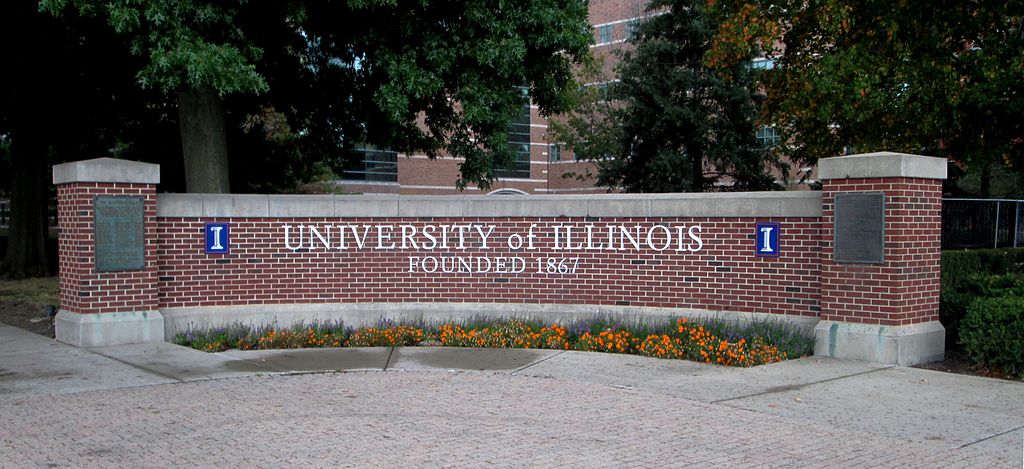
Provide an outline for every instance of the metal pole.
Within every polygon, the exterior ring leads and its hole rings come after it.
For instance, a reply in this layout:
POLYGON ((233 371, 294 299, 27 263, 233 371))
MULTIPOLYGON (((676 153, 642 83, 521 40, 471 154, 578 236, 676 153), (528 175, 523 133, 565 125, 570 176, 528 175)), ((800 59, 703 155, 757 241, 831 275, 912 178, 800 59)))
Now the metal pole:
POLYGON ((1000 202, 996 201, 996 211, 994 235, 994 244, 993 248, 996 249, 998 248, 998 232, 999 228, 1000 206, 1000 202))
POLYGON ((1020 203, 1015 203, 1015 218, 1014 227, 1013 246, 1014 248, 1018 247, 1018 239, 1020 231, 1020 203))

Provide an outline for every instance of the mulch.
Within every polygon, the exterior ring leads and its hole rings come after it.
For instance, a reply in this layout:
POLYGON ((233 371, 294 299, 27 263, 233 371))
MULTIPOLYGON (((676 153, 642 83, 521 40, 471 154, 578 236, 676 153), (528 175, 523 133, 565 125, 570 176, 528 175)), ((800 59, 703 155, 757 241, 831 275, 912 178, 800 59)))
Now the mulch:
POLYGON ((46 311, 39 307, 25 302, 17 301, 0 301, 0 322, 5 324, 23 329, 46 337, 55 338, 53 320, 47 316, 46 311))

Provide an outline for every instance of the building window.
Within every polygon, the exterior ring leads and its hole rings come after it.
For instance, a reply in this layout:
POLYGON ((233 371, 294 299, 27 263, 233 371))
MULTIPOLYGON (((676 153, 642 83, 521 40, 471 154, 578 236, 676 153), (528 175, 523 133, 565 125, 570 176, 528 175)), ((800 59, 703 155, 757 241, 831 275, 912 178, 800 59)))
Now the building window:
POLYGON ((549 161, 554 162, 560 161, 560 148, 558 144, 550 144, 549 149, 549 161))
POLYGON ((605 25, 597 27, 598 33, 598 44, 604 44, 612 42, 613 38, 614 26, 612 25, 605 25))
POLYGON ((636 34, 638 30, 640 22, 638 19, 631 19, 626 24, 626 40, 632 39, 636 34))
POLYGON ((596 93, 596 97, 598 101, 606 101, 610 100, 610 91, 611 82, 597 82, 593 83, 585 84, 583 87, 593 89, 596 93))
POLYGON ((766 126, 756 131, 756 141, 764 147, 771 147, 776 145, 779 143, 780 139, 779 135, 774 127, 766 126))
POLYGON ((754 59, 751 64, 751 68, 756 69, 764 70, 771 69, 775 68, 775 60, 767 58, 761 58, 757 59, 754 59))
POLYGON ((518 189, 510 188, 504 188, 497 190, 493 191, 487 194, 489 196, 516 196, 529 195, 528 193, 518 189))
POLYGON ((371 147, 362 147, 355 150, 357 156, 351 164, 347 164, 342 174, 342 180, 356 180, 372 182, 397 182, 397 152, 386 150, 381 150, 371 147))
POLYGON ((510 164, 503 167, 497 168, 496 173, 498 177, 505 178, 530 178, 530 107, 526 103, 519 114, 514 118, 508 132, 508 142, 510 150, 514 153, 514 161, 510 164))

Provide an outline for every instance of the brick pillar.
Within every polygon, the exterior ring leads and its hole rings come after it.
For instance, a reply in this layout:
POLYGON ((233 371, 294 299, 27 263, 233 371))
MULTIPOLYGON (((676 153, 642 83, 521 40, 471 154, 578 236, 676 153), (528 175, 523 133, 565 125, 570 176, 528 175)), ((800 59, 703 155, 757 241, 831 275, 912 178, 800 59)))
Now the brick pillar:
POLYGON ((158 310, 156 250, 156 185, 159 181, 159 165, 104 158, 55 165, 53 169, 53 181, 57 188, 59 238, 58 242, 60 307, 55 323, 56 340, 79 346, 90 347, 163 340, 163 319, 158 310))
POLYGON ((821 319, 816 328, 815 355, 903 365, 910 365, 943 359, 945 330, 939 322, 941 209, 942 181, 946 176, 946 159, 884 152, 819 160, 819 177, 823 183, 821 319), (863 252, 856 243, 850 244, 849 232, 869 246, 871 235, 859 235, 858 220, 870 220, 871 215, 862 215, 851 200, 862 201, 872 197, 884 199, 884 246, 884 256, 880 261, 848 260, 863 252), (837 229, 845 230, 848 239, 841 241, 837 236, 837 229), (842 197, 841 213, 837 213, 836 196, 842 197), (844 198, 842 194, 862 194, 844 198))

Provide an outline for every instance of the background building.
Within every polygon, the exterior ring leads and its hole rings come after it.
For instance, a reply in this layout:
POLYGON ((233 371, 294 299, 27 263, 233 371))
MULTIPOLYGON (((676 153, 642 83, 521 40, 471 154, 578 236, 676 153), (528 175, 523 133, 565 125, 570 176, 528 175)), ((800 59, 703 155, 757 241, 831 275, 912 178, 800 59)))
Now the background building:
MULTIPOLYGON (((556 142, 551 142, 548 135, 548 120, 540 115, 537 106, 526 106, 510 130, 509 142, 516 146, 517 156, 514 166, 501 171, 488 193, 533 194, 597 193, 606 192, 605 188, 595 187, 593 177, 586 177, 594 171, 594 164, 587 162, 577 162, 570 153, 562 151, 556 142)), ((454 184, 458 178, 461 159, 448 157, 431 159, 424 154, 401 154, 391 151, 372 148, 362 150, 362 163, 344 172, 336 183, 348 192, 361 193, 444 194, 460 193, 454 184)), ((591 0, 590 5, 590 24, 594 27, 595 43, 591 47, 595 55, 604 58, 609 77, 617 59, 611 52, 624 46, 632 27, 643 14, 646 0, 591 0)), ((479 191, 476 187, 466 187, 468 193, 479 191)), ((591 86, 605 86, 605 83, 595 83, 591 86)))
MULTIPOLYGON (((500 171, 499 176, 487 193, 512 194, 548 194, 603 193, 608 189, 594 186, 596 169, 594 163, 576 161, 571 152, 564 151, 548 134, 548 120, 540 115, 536 106, 524 106, 521 116, 513 122, 509 137, 510 144, 516 146, 517 157, 514 166, 500 171)), ((431 159, 424 154, 405 154, 373 148, 364 148, 361 163, 344 172, 336 183, 345 191, 355 193, 446 194, 461 193, 456 187, 461 159, 446 157, 431 159)), ((609 77, 608 81, 584 84, 588 86, 607 87, 614 79, 619 57, 615 52, 628 46, 627 41, 644 17, 655 13, 646 12, 647 0, 590 0, 589 5, 589 22, 593 28, 594 40, 591 50, 604 66, 602 76, 609 77)), ((788 189, 808 189, 814 181, 811 168, 792 168, 787 185, 788 189)), ((758 131, 757 138, 767 145, 779 144, 773 128, 767 127, 758 131)), ((755 60, 752 66, 767 68, 774 65, 770 59, 755 60)), ((477 187, 466 187, 468 193, 478 192, 477 187)))

